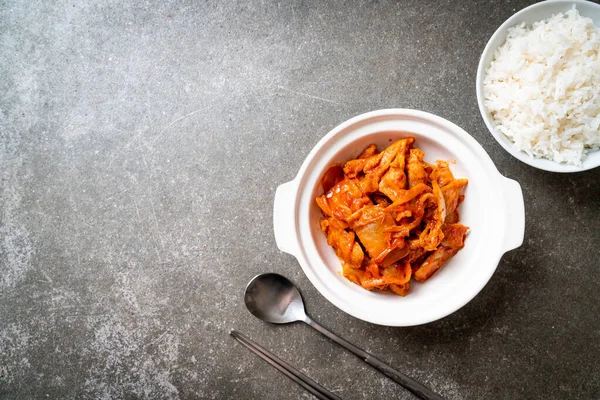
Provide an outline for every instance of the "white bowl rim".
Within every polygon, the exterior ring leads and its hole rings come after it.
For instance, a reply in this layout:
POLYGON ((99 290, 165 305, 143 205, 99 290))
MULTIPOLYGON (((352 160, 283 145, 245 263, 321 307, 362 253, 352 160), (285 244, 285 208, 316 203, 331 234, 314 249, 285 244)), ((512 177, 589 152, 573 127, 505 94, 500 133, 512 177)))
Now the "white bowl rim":
POLYGON ((484 65, 484 60, 488 53, 495 51, 492 45, 501 35, 505 34, 505 30, 516 25, 518 20, 524 15, 540 8, 559 3, 566 5, 573 5, 584 4, 596 7, 600 10, 600 4, 585 0, 545 0, 526 7, 512 15, 501 25, 496 30, 487 43, 481 55, 477 69, 476 80, 476 95, 480 113, 489 131, 497 142, 510 154, 522 162, 535 168, 551 172, 566 173, 572 173, 581 172, 596 168, 600 166, 600 150, 589 153, 587 159, 583 163, 581 167, 567 164, 561 164, 548 159, 536 158, 530 156, 524 152, 516 149, 512 143, 499 132, 495 127, 491 117, 487 111, 483 98, 483 89, 482 85, 487 65, 484 65), (589 157, 593 154, 595 159, 594 163, 589 157))

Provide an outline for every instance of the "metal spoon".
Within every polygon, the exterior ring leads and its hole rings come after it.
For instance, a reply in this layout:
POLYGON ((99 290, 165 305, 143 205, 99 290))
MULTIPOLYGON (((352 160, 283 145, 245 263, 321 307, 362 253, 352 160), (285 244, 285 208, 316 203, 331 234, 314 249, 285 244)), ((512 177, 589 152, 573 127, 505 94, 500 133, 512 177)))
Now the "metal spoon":
POLYGON ((441 396, 409 377, 396 370, 365 351, 357 347, 331 332, 310 318, 306 313, 302 298, 298 290, 291 281, 281 275, 273 273, 259 274, 251 280, 246 288, 244 300, 249 311, 258 318, 271 323, 280 324, 302 321, 353 353, 361 359, 410 391, 420 398, 426 400, 444 400, 441 396))

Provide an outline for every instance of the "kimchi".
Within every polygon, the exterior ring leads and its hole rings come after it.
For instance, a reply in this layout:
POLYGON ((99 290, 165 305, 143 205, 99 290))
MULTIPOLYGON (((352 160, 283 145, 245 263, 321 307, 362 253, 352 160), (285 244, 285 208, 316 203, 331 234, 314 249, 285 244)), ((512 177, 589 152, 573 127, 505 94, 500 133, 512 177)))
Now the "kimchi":
POLYGON ((469 228, 460 224, 459 205, 464 199, 463 190, 468 183, 467 179, 456 179, 451 172, 448 162, 439 160, 434 165, 424 161, 424 152, 414 146, 414 138, 408 137, 397 141, 381 151, 373 144, 367 147, 357 158, 329 168, 322 178, 324 194, 315 199, 323 214, 320 226, 331 246, 340 260, 344 277, 368 290, 388 290, 403 297, 409 293, 412 279, 422 283, 429 279, 462 248, 469 228))

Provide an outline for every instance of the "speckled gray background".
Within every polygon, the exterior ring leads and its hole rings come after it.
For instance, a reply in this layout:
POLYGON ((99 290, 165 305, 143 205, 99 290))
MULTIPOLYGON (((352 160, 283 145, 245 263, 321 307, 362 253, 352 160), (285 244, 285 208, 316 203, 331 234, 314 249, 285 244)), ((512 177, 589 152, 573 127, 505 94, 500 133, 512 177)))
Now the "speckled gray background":
POLYGON ((451 399, 600 399, 599 171, 562 175, 537 171, 512 158, 490 137, 478 113, 474 84, 478 57, 491 34, 507 17, 532 1, 408 1, 390 2, 152 1, 57 2, 3 1, 0 5, 0 397, 7 399, 54 398, 260 399, 307 398, 306 392, 233 341, 227 331, 236 327, 346 399, 413 399, 408 393, 305 325, 271 326, 255 319, 243 308, 242 290, 253 275, 266 271, 282 272, 299 284, 314 318, 451 399), (272 231, 272 201, 276 186, 293 178, 306 155, 321 137, 340 122, 363 112, 390 107, 410 107, 439 114, 469 131, 489 153, 501 173, 522 183, 526 203, 527 223, 525 245, 505 256, 487 287, 463 309, 440 321, 419 327, 395 329, 372 325, 343 314, 316 292, 292 257, 277 251, 272 231))

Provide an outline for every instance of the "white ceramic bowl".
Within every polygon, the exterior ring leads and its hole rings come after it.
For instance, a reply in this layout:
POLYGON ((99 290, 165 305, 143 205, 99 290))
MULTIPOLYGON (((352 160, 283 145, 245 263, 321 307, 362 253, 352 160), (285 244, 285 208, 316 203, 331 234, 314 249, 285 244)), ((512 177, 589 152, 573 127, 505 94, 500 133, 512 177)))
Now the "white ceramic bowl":
POLYGON ((476 81, 476 90, 479 109, 488 129, 501 146, 512 155, 521 161, 536 168, 548 171, 565 173, 572 172, 579 172, 600 166, 600 150, 590 153, 581 167, 557 163, 551 160, 534 158, 521 151, 517 150, 513 143, 503 134, 496 129, 491 115, 485 107, 483 97, 483 82, 485 74, 493 59, 495 50, 504 43, 509 28, 524 22, 529 25, 535 22, 540 21, 560 12, 566 12, 575 5, 581 15, 592 19, 596 25, 600 27, 600 5, 585 0, 547 0, 530 6, 516 13, 502 24, 489 40, 482 54, 478 67, 476 81))
POLYGON ((517 182, 501 176, 484 149, 465 131, 443 118, 421 111, 401 109, 388 109, 363 114, 341 124, 328 133, 310 152, 295 179, 278 187, 274 204, 274 228, 276 241, 279 249, 296 257, 307 276, 321 294, 340 309, 357 318, 373 323, 390 326, 408 326, 422 324, 442 318, 459 309, 474 297, 490 279, 504 253, 521 245, 523 240, 525 219, 523 198, 520 186, 517 182), (455 176, 469 178, 464 201, 460 206, 461 222, 470 227, 465 247, 440 270, 424 284, 414 283, 408 296, 403 297, 378 291, 368 291, 341 276, 341 264, 319 227, 321 212, 314 199, 323 193, 320 183, 322 175, 331 164, 355 158, 368 144, 375 143, 383 149, 395 140, 407 136, 415 136, 417 146, 425 152, 425 160, 431 162, 440 159, 457 161, 451 168, 455 176))

